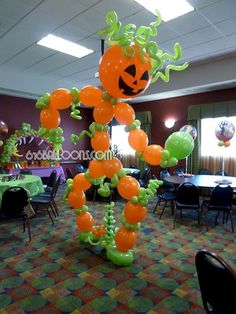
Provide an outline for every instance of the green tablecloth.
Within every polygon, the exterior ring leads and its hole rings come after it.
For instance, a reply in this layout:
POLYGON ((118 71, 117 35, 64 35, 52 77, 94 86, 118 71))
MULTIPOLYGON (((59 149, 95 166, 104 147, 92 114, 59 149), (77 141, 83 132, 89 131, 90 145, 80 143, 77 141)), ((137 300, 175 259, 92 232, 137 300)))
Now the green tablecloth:
POLYGON ((45 191, 44 190, 44 189, 42 181, 40 177, 32 175, 25 175, 24 179, 15 180, 15 181, 2 182, 1 179, 3 176, 7 176, 5 175, 0 175, 0 203, 1 205, 2 197, 4 191, 11 187, 16 187, 16 186, 25 188, 28 192, 31 197, 35 196, 45 191))

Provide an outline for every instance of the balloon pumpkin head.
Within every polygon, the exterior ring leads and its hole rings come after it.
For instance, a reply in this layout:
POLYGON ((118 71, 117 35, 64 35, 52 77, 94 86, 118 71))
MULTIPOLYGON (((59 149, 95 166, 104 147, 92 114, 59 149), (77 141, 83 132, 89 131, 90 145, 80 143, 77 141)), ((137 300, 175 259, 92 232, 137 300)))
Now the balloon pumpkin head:
POLYGON ((127 56, 123 53, 122 48, 118 44, 107 49, 100 61, 99 68, 99 78, 103 86, 110 95, 117 98, 133 98, 141 94, 146 90, 149 85, 151 78, 149 75, 149 71, 151 70, 151 66, 150 57, 144 52, 142 52, 144 57, 145 58, 141 58, 138 46, 133 46, 134 52, 134 56, 127 56))

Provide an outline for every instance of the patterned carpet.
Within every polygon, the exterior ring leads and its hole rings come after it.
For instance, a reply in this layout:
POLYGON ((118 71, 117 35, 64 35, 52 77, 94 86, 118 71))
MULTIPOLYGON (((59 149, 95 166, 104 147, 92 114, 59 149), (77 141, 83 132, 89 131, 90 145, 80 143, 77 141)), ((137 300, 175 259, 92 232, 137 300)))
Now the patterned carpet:
MULTIPOLYGON (((236 268, 236 247, 235 234, 230 233, 230 225, 222 226, 220 218, 218 226, 214 226, 212 218, 210 224, 211 230, 206 234, 204 227, 200 232, 197 226, 195 212, 191 215, 184 215, 182 223, 177 223, 177 228, 173 231, 173 219, 169 210, 165 211, 161 221, 158 218, 157 212, 153 217, 152 210, 155 201, 149 205, 149 213, 138 234, 139 238, 135 251, 135 261, 130 267, 118 267, 91 252, 90 248, 78 242, 78 232, 75 226, 75 217, 69 206, 59 198, 60 216, 56 218, 55 227, 52 226, 46 212, 32 219, 32 243, 28 242, 27 233, 23 235, 21 223, 17 222, 0 222, 0 313, 10 313, 14 314, 27 313, 75 313, 151 313, 179 313, 199 314, 203 312, 194 263, 194 258, 197 251, 204 248, 217 253, 236 268)), ((90 204, 92 213, 100 224, 104 212, 103 203, 90 204)), ((116 204, 117 220, 119 226, 119 216, 122 211, 122 201, 116 204)))

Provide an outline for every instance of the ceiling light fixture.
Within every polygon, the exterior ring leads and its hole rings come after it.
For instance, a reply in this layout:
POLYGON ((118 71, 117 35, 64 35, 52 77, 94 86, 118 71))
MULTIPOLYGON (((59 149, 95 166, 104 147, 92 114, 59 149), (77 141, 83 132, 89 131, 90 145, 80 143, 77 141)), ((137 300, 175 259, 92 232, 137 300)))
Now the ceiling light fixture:
POLYGON ((59 37, 51 34, 48 34, 47 36, 43 38, 39 41, 36 43, 38 44, 45 47, 50 48, 63 53, 71 55, 78 58, 81 58, 94 52, 94 51, 85 47, 59 37))
POLYGON ((146 9, 155 15, 156 15, 156 11, 157 9, 160 13, 163 21, 166 22, 183 15, 194 10, 194 8, 185 0, 157 0, 153 1, 147 0, 134 0, 141 5, 146 9))

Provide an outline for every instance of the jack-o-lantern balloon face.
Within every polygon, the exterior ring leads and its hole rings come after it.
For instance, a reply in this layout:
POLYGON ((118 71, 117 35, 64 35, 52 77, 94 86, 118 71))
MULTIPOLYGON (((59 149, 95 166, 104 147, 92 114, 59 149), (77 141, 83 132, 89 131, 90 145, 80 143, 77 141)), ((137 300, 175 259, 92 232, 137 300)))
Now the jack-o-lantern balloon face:
POLYGON ((150 57, 145 53, 144 54, 146 61, 142 60, 139 53, 139 48, 136 46, 134 46, 135 51, 135 55, 132 57, 128 57, 124 55, 120 46, 116 45, 108 48, 101 59, 99 66, 99 78, 103 86, 110 95, 117 98, 133 98, 144 92, 150 83, 150 79, 149 72, 151 69, 150 57))

